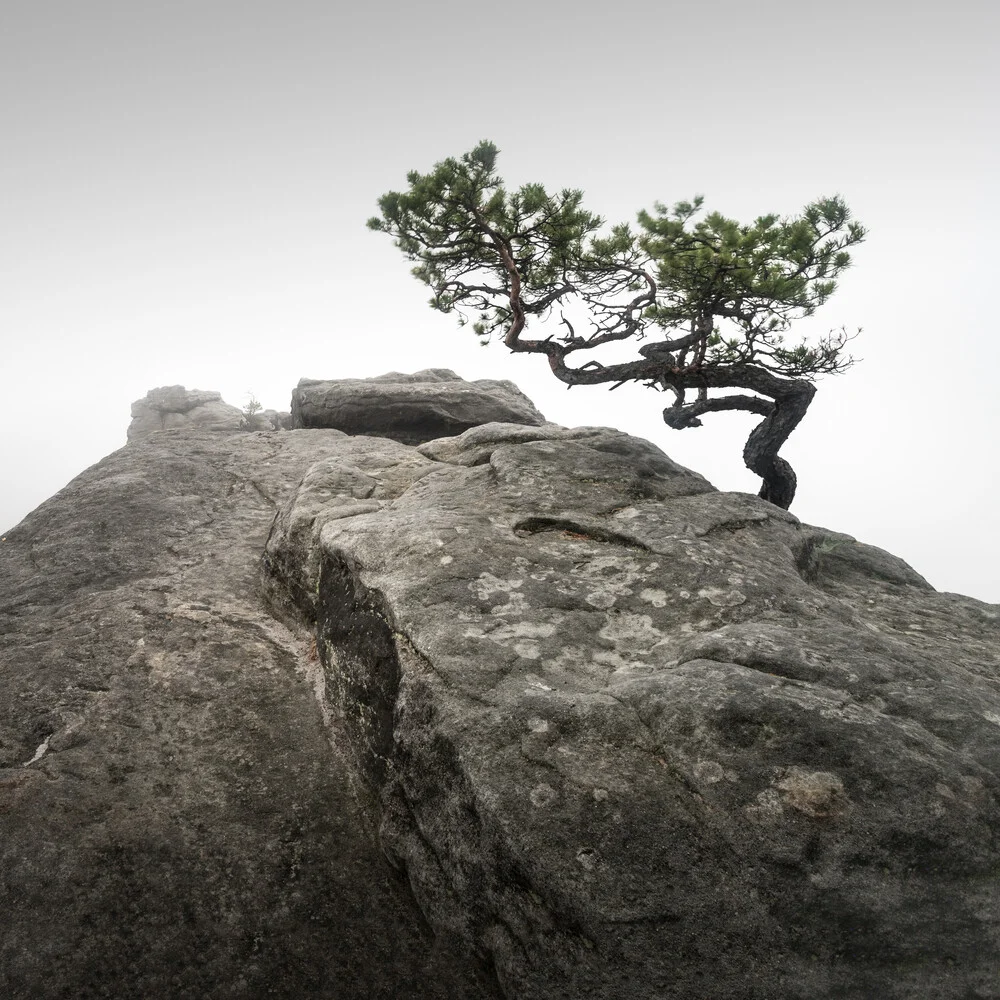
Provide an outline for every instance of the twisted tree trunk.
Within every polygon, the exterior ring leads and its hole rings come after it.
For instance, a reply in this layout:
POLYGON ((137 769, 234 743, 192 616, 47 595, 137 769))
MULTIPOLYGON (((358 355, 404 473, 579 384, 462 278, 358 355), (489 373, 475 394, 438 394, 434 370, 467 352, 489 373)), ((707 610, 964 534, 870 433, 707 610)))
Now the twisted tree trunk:
POLYGON ((784 509, 789 509, 795 494, 797 482, 794 471, 789 463, 778 455, 779 450, 803 417, 815 393, 815 386, 803 380, 791 380, 789 389, 774 400, 771 411, 759 425, 750 433, 744 448, 743 455, 746 466, 764 479, 758 496, 784 509))
POLYGON ((654 357, 635 362, 602 367, 569 369, 563 361, 566 352, 550 342, 543 344, 554 374, 569 385, 606 383, 645 379, 675 391, 677 402, 663 411, 664 422, 675 430, 701 426, 701 414, 731 410, 745 410, 765 417, 749 435, 743 453, 746 466, 764 480, 758 495, 784 509, 790 508, 796 490, 796 477, 791 465, 777 454, 804 416, 817 389, 805 379, 781 378, 757 365, 710 365, 680 369, 654 357), (714 398, 707 398, 708 389, 748 389, 760 395, 731 394, 714 398), (689 390, 699 392, 698 399, 684 403, 684 393, 689 390))
POLYGON ((511 324, 505 336, 505 345, 515 353, 538 353, 546 356, 553 374, 569 386, 613 383, 611 389, 634 379, 675 391, 676 403, 663 411, 664 422, 676 429, 700 426, 702 413, 739 409, 763 415, 764 419, 750 434, 743 451, 745 465, 763 479, 759 497, 787 510, 795 497, 797 478, 790 464, 777 453, 804 416, 815 393, 815 385, 804 379, 780 378, 766 368, 753 363, 703 364, 713 323, 710 312, 697 317, 689 334, 640 349, 642 360, 604 366, 595 360, 575 369, 565 365, 566 357, 574 352, 631 336, 638 325, 634 313, 655 298, 655 282, 645 274, 649 287, 626 308, 630 322, 619 324, 618 331, 585 338, 572 335, 562 339, 522 340, 520 336, 526 325, 526 312, 521 296, 521 281, 509 242, 479 219, 481 229, 494 242, 508 276, 511 324), (718 389, 745 388, 761 395, 734 394, 708 399, 708 389, 718 389), (699 397, 690 403, 684 402, 687 390, 697 391, 699 397), (694 364, 683 365, 690 348, 696 351, 694 364))
POLYGON ((789 509, 795 494, 797 482, 793 467, 777 453, 805 415, 816 390, 812 383, 802 379, 780 379, 764 369, 750 365, 703 370, 695 379, 684 375, 684 385, 676 385, 679 401, 663 411, 663 420, 674 429, 701 426, 700 414, 728 410, 745 410, 763 415, 764 419, 749 435, 743 453, 746 466, 764 480, 758 495, 783 509, 789 509), (683 403, 683 388, 734 387, 748 388, 772 398, 765 399, 758 396, 730 395, 712 399, 700 398, 689 403, 683 403))

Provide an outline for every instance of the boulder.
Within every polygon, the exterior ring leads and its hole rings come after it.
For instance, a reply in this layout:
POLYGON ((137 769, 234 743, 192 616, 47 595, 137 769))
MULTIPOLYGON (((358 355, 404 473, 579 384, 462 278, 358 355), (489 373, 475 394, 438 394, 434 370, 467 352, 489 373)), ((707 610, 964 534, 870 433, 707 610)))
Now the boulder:
POLYGON ((292 394, 291 411, 293 427, 334 428, 349 434, 388 437, 406 444, 417 444, 441 437, 459 434, 474 426, 495 421, 532 425, 544 424, 544 418, 512 382, 492 380, 466 381, 447 369, 429 369, 411 374, 392 373, 369 379, 346 379, 327 381, 302 379, 292 394))
POLYGON ((257 429, 272 430, 286 430, 291 429, 292 424, 290 412, 284 411, 277 411, 273 409, 264 409, 257 416, 262 419, 258 421, 262 426, 257 429))
POLYGON ((167 429, 196 428, 201 430, 230 431, 238 429, 243 415, 241 410, 223 401, 220 393, 215 391, 187 390, 182 386, 177 385, 149 390, 144 398, 133 403, 131 409, 132 420, 127 430, 127 439, 131 441, 140 439, 153 432, 167 429))
POLYGON ((315 465, 276 519, 265 551, 265 581, 276 607, 296 606, 315 629, 329 697, 341 712, 354 766, 379 806, 380 842, 410 883, 431 926, 489 957, 505 996, 528 1000, 581 997, 746 1000, 994 997, 1000 951, 1000 608, 934 590, 904 561, 843 534, 812 527, 752 495, 719 492, 645 442, 607 429, 533 429, 493 424, 418 449, 435 466, 394 460, 384 473, 337 451, 315 465))

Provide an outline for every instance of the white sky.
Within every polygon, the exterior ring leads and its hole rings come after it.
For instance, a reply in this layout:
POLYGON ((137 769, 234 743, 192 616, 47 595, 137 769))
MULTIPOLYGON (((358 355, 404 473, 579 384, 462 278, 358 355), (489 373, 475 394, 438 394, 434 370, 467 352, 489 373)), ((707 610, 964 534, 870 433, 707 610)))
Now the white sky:
POLYGON ((782 451, 798 472, 797 516, 895 552, 938 587, 1000 603, 1000 534, 996 526, 999 343, 991 309, 996 280, 999 7, 981 2, 701 3, 462 2, 368 3, 342 14, 333 3, 14 1, 0 17, 0 387, 7 415, 0 436, 0 529, 10 526, 74 475, 124 443, 130 403, 159 384, 218 390, 239 406, 251 390, 265 406, 284 410, 298 378, 358 377, 430 367, 516 381, 552 421, 614 425, 648 438, 721 488, 756 492, 759 482, 742 466, 741 449, 754 417, 710 414, 703 429, 671 432, 659 417, 669 398, 639 387, 564 389, 540 358, 509 356, 426 307, 427 293, 388 238, 364 229, 381 192, 405 186, 405 174, 491 138, 501 148, 500 171, 512 186, 528 181, 585 189, 585 205, 612 220, 632 220, 639 209, 704 193, 707 206, 747 221, 764 212, 793 213, 818 196, 840 192, 871 233, 833 299, 815 317, 818 328, 865 327, 853 349, 864 361, 844 376, 825 379, 805 420, 782 451))

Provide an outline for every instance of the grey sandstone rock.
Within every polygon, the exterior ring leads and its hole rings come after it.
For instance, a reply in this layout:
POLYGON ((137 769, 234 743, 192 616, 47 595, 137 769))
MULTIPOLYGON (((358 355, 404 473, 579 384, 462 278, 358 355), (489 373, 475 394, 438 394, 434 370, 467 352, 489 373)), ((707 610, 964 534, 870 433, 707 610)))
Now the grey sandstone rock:
POLYGON ((404 881, 387 866, 374 836, 363 790, 351 774, 341 724, 325 698, 314 646, 303 629, 276 621, 261 605, 257 564, 276 507, 320 456, 351 440, 335 431, 227 435, 194 427, 142 436, 84 473, 7 534, 0 544, 0 996, 7 1000, 314 998, 484 1000, 498 993, 474 959, 428 928, 404 881))
POLYGON ((264 409, 257 416, 261 419, 257 422, 261 425, 258 429, 269 430, 286 430, 291 429, 292 424, 290 412, 284 411, 277 411, 273 409, 264 409))
POLYGON ((270 585, 315 622, 331 700, 341 707, 355 765, 381 803, 381 842, 410 881, 429 922, 488 954, 507 996, 521 998, 852 998, 995 997, 1000 966, 1000 609, 935 591, 902 560, 843 535, 809 527, 753 496, 719 493, 646 443, 609 430, 490 426, 419 448, 435 467, 397 462, 384 474, 338 454, 315 468, 275 521, 264 560, 270 585))
POLYGON ((304 428, 281 434, 210 433, 192 425, 139 438, 83 474, 0 541, 0 996, 31 1000, 78 997, 595 998, 602 1000, 960 1000, 996 998, 1000 963, 1000 608, 934 590, 902 560, 743 494, 721 493, 646 442, 607 428, 566 428, 495 421, 415 448, 389 439, 304 428))
POLYGON ((418 444, 435 438, 458 434, 477 425, 495 421, 534 425, 541 425, 545 420, 527 397, 512 382, 491 380, 466 381, 447 369, 430 369, 411 374, 391 373, 371 379, 347 379, 324 381, 302 379, 293 391, 291 409, 293 427, 333 428, 355 435, 383 436, 409 444, 418 444))
POLYGON ((144 398, 133 403, 131 410, 132 420, 127 430, 127 439, 131 442, 158 430, 196 427, 203 430, 215 430, 232 431, 239 427, 242 414, 238 408, 222 401, 221 394, 215 391, 187 390, 181 385, 151 389, 144 398))

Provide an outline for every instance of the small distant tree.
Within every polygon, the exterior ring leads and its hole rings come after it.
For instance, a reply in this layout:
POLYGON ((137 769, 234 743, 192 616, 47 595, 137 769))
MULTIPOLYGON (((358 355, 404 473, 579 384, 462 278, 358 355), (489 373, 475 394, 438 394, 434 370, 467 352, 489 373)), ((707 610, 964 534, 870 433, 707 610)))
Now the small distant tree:
POLYGON ((795 494, 796 476, 778 451, 802 419, 814 395, 816 376, 844 372, 854 361, 844 350, 850 338, 844 330, 830 333, 814 343, 785 344, 785 333, 795 319, 811 315, 835 291, 837 278, 850 263, 848 249, 866 237, 840 197, 820 198, 790 220, 766 214, 747 226, 703 208, 702 197, 638 213, 638 233, 623 223, 604 230, 604 220, 582 208, 582 191, 566 189, 552 195, 535 182, 508 193, 496 171, 497 147, 485 140, 463 156, 441 161, 429 173, 409 172, 406 192, 390 191, 378 200, 380 215, 368 220, 369 228, 389 234, 413 266, 412 273, 432 289, 431 307, 469 322, 485 344, 498 336, 512 352, 544 354, 554 375, 569 386, 639 382, 674 396, 663 412, 663 420, 675 430, 700 426, 704 413, 743 409, 764 417, 750 434, 743 452, 746 466, 763 478, 760 496, 787 510, 795 494), (576 354, 624 340, 645 341, 651 330, 665 331, 665 339, 637 345, 636 358, 624 362, 569 364, 576 354), (560 309, 557 331, 527 339, 525 331, 560 309), (588 328, 578 333, 564 309, 574 303, 585 308, 588 328))
POLYGON ((248 400, 241 412, 241 418, 239 424, 240 430, 251 431, 257 428, 258 421, 258 413, 262 410, 262 405, 256 398, 251 391, 248 395, 248 400))

